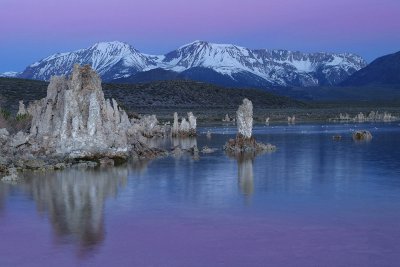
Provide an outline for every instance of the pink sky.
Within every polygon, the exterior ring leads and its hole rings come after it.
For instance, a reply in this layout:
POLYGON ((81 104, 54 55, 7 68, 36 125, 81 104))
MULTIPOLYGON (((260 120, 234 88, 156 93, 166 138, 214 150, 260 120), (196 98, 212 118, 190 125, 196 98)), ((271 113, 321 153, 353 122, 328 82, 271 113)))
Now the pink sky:
POLYGON ((183 44, 198 39, 216 42, 233 43, 252 48, 277 48, 307 51, 355 52, 370 60, 381 55, 400 50, 400 0, 248 0, 244 1, 212 0, 193 1, 185 0, 148 0, 144 1, 120 0, 71 0, 67 1, 41 0, 0 0, 0 30, 2 37, 0 44, 0 72, 13 69, 18 70, 35 60, 53 53, 87 47, 98 41, 118 40, 128 42, 141 51, 148 53, 165 53, 183 44))

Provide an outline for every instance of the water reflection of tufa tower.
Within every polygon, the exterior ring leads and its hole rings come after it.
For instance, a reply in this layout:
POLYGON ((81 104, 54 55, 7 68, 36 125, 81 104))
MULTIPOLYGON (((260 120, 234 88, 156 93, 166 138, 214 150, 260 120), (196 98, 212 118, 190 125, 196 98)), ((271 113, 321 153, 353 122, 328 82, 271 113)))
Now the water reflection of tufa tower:
POLYGON ((238 181, 240 189, 244 195, 249 196, 253 194, 254 190, 254 182, 253 165, 253 161, 254 157, 251 155, 241 155, 237 157, 238 171, 238 181))
POLYGON ((82 254, 92 250, 104 240, 104 212, 105 200, 110 197, 115 197, 121 187, 125 187, 127 180, 127 168, 111 168, 106 170, 82 171, 78 169, 73 169, 61 172, 49 173, 39 179, 29 179, 29 184, 26 184, 26 189, 31 193, 33 198, 36 202, 39 212, 48 214, 49 219, 54 229, 56 240, 59 241, 72 238, 73 242, 77 243, 82 254))

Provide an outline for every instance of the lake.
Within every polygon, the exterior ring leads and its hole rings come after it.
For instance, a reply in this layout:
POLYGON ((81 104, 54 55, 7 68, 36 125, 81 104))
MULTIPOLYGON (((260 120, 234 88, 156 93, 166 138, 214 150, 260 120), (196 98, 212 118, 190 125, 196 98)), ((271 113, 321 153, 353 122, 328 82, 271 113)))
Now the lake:
POLYGON ((234 126, 201 127, 198 139, 172 140, 153 140, 155 144, 167 147, 176 144, 206 146, 220 148, 217 152, 194 158, 189 155, 134 162, 112 168, 83 169, 73 168, 64 171, 41 173, 26 173, 24 182, 16 184, 0 183, 0 266, 399 266, 400 255, 400 123, 369 123, 365 124, 311 124, 255 126, 254 135, 258 141, 273 143, 279 150, 254 157, 246 156, 238 158, 227 156, 221 149, 224 143, 236 133, 234 126), (373 135, 372 142, 353 142, 351 132, 358 129, 368 129, 373 135), (332 136, 338 134, 342 135, 342 141, 333 141, 332 136), (211 139, 205 136, 208 129, 213 133, 211 139))

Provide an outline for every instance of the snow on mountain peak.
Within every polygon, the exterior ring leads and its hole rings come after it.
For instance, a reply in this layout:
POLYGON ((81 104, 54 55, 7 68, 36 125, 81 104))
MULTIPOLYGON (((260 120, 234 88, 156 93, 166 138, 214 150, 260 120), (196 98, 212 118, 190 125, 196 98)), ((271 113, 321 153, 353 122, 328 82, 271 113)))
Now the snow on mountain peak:
POLYGON ((157 68, 181 72, 196 68, 204 68, 208 69, 232 79, 239 75, 260 79, 267 84, 285 86, 290 85, 313 86, 323 84, 336 84, 367 64, 361 57, 351 54, 344 53, 340 54, 330 53, 306 53, 284 50, 251 49, 231 44, 220 44, 197 40, 164 55, 152 55, 142 54, 130 45, 121 41, 99 42, 88 48, 71 52, 54 54, 31 65, 22 73, 19 77, 49 80, 51 75, 64 75, 69 73, 74 63, 85 64, 90 64, 101 76, 105 80, 110 80, 157 68))
POLYGON ((11 78, 17 77, 20 73, 21 72, 9 71, 8 72, 0 73, 0 77, 4 77, 11 78))
POLYGON ((20 77, 47 80, 49 80, 52 75, 68 75, 72 69, 73 65, 78 63, 82 65, 89 64, 100 74, 103 79, 109 80, 126 76, 142 70, 150 65, 154 65, 151 59, 142 54, 130 45, 126 43, 118 41, 112 41, 108 42, 98 42, 88 48, 74 51, 54 54, 30 65, 21 75, 20 77))

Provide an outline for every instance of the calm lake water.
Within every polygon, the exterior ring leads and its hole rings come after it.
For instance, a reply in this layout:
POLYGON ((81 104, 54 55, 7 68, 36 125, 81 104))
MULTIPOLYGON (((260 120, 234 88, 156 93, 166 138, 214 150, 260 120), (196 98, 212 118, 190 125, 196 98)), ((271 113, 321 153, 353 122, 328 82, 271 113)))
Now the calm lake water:
POLYGON ((170 157, 149 161, 143 161, 112 168, 88 170, 72 169, 60 172, 27 175, 25 182, 16 185, 0 183, 0 266, 259 266, 400 266, 400 124, 330 124, 263 126, 254 127, 256 139, 277 145, 278 151, 254 157, 230 158, 220 150, 226 140, 234 136, 235 127, 212 127, 199 129, 204 134, 209 128, 214 133, 210 140, 203 134, 193 140, 172 140, 176 143, 220 148, 215 154, 200 155, 198 160, 188 155, 176 158, 170 157), (369 129, 375 138, 369 143, 352 142, 351 133, 354 129, 369 129), (339 142, 331 140, 333 134, 341 134, 344 138, 339 142))

